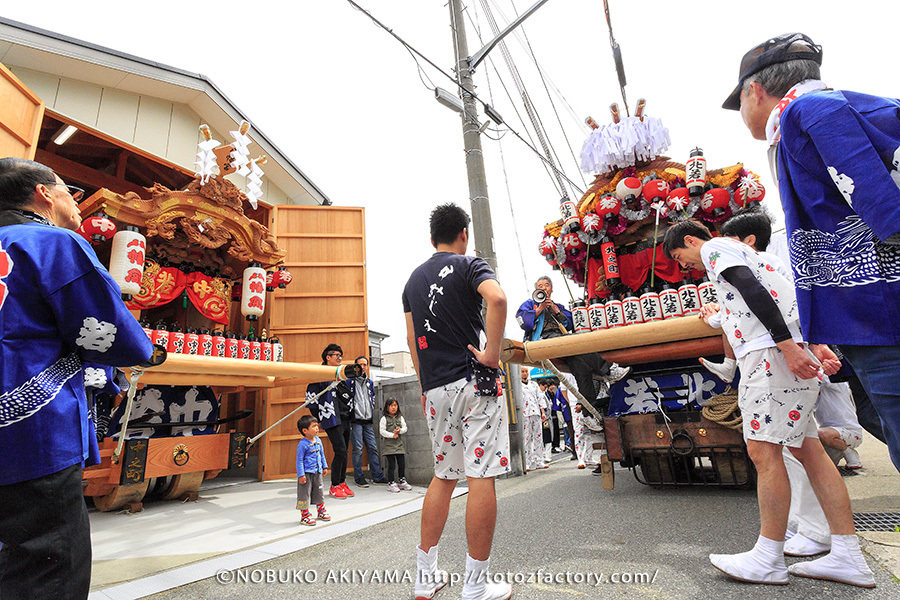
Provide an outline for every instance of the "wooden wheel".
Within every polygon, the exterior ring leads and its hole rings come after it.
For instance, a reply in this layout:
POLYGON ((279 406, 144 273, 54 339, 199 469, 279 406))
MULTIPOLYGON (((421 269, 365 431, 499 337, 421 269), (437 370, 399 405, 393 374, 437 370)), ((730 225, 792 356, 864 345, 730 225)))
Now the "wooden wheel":
POLYGON ((163 494, 162 499, 167 500, 179 499, 186 495, 192 495, 187 500, 197 500, 196 493, 204 479, 205 471, 198 472, 186 473, 173 476, 171 484, 167 491, 163 494))
POLYGON ((142 509, 142 500, 147 491, 149 484, 149 479, 137 484, 121 485, 115 486, 110 493, 100 496, 94 496, 93 499, 96 508, 101 511, 106 512, 120 509, 128 505, 129 512, 140 512, 142 509))

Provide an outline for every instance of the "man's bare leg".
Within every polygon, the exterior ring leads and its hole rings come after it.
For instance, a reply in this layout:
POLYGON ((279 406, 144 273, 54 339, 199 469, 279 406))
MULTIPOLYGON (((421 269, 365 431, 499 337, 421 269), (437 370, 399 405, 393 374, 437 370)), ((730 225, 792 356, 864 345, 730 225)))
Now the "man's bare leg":
POLYGON ((855 533, 849 495, 840 474, 817 438, 806 437, 801 448, 790 448, 791 452, 804 466, 810 479, 810 483, 826 516, 832 535, 847 535, 855 533))
POLYGON ((489 558, 496 524, 497 507, 495 489, 495 481, 493 477, 481 479, 469 477, 468 482, 469 489, 466 508, 466 532, 469 554, 474 560, 484 561, 489 558))
POLYGON ((421 519, 420 547, 423 551, 427 552, 439 542, 448 516, 450 503, 457 480, 446 480, 434 476, 428 488, 423 504, 421 519))

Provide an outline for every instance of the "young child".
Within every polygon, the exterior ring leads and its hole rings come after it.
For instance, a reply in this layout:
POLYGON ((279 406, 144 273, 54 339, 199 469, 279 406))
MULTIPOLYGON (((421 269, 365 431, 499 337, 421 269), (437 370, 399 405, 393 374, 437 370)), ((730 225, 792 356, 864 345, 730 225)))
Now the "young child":
POLYGON ((386 456, 388 463, 387 478, 390 482, 388 486, 388 491, 396 493, 402 490, 412 490, 411 486, 405 481, 405 448, 401 435, 407 432, 407 426, 399 408, 399 404, 396 398, 389 398, 385 404, 379 426, 380 433, 382 437, 382 453, 386 456), (395 465, 398 469, 399 481, 394 478, 395 465))
POLYGON ((298 479, 297 496, 298 500, 296 508, 301 510, 301 524, 309 526, 316 526, 316 519, 312 518, 309 509, 310 501, 317 506, 317 520, 328 521, 332 519, 324 507, 323 484, 323 475, 329 474, 322 445, 318 438, 319 428, 317 420, 310 415, 304 415, 298 421, 297 426, 303 437, 298 444, 296 465, 298 479))

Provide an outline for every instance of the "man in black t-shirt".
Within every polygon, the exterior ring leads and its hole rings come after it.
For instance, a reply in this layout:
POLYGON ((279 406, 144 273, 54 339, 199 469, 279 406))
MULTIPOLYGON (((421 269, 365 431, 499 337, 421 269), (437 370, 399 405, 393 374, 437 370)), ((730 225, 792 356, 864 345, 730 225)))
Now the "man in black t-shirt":
POLYGON ((468 552, 462 597, 467 600, 504 600, 512 595, 510 584, 489 582, 487 572, 496 519, 495 477, 509 471, 509 444, 505 402, 498 396, 499 358, 506 313, 506 298, 491 268, 483 259, 467 256, 469 216, 454 203, 436 207, 430 218, 431 240, 437 252, 411 274, 402 297, 407 326, 407 340, 423 392, 422 403, 433 445, 435 475, 428 489, 422 511, 420 544, 417 549, 416 598, 430 598, 447 583, 447 573, 437 569, 437 548, 446 520, 452 493, 459 478, 464 475, 468 481, 469 507, 478 507, 476 512, 467 510, 466 529, 468 552), (486 302, 486 318, 482 319, 482 301, 486 302))

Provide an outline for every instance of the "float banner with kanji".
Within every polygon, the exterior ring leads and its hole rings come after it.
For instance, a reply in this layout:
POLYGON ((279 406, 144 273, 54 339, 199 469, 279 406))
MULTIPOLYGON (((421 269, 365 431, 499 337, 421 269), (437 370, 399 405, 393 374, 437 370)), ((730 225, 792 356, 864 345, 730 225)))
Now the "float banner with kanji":
POLYGON ((131 301, 126 303, 129 309, 138 310, 149 309, 164 305, 179 297, 185 290, 189 299, 199 312, 213 321, 227 325, 230 309, 232 283, 226 279, 212 277, 200 272, 185 273, 176 267, 164 267, 151 260, 146 260, 140 292, 134 295, 131 301))

